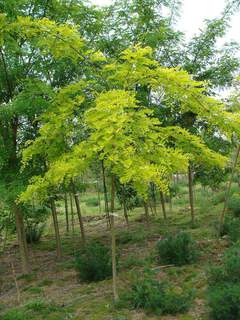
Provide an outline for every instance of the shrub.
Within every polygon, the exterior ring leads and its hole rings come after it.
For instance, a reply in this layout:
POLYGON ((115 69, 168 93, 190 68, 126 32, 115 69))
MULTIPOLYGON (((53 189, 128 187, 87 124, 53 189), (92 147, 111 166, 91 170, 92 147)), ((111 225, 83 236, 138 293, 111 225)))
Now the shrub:
POLYGON ((210 312, 211 319, 216 320, 234 320, 240 318, 240 247, 237 245, 226 251, 223 258, 223 262, 222 266, 214 267, 210 269, 209 276, 208 280, 209 284, 208 303, 211 311, 210 312))
POLYGON ((234 216, 239 217, 240 215, 240 195, 238 194, 234 194, 228 201, 228 205, 227 205, 229 210, 231 210, 234 215, 234 216))
POLYGON ((26 239, 28 243, 35 243, 39 242, 44 231, 45 225, 43 224, 31 224, 27 226, 25 231, 26 235, 26 239))
POLYGON ((211 289, 208 296, 208 304, 211 310, 210 313, 210 318, 214 320, 233 320, 240 319, 240 284, 226 284, 223 286, 217 286, 211 289))
POLYGON ((120 244, 124 244, 122 245, 129 243, 142 243, 146 238, 146 232, 141 228, 140 228, 136 231, 128 231, 119 233, 117 239, 117 243, 120 244))
POLYGON ((220 231, 220 236, 225 236, 226 234, 229 238, 231 242, 235 242, 239 240, 240 238, 240 219, 231 216, 227 216, 225 219, 220 231))
MULTIPOLYGON (((39 319, 40 315, 45 318, 50 319, 49 315, 53 312, 54 313, 62 309, 59 308, 59 307, 54 304, 41 299, 38 299, 30 301, 28 303, 21 307, 12 309, 5 313, 1 319, 2 320, 18 320, 35 319, 39 319)), ((60 319, 59 316, 58 319, 60 319)))
POLYGON ((219 192, 213 196, 212 201, 214 205, 217 205, 224 202, 225 200, 226 195, 225 192, 221 191, 223 192, 219 192))
POLYGON ((221 266, 216 266, 211 268, 209 272, 209 276, 208 281, 211 286, 216 286, 220 284, 228 283, 232 283, 239 282, 240 280, 240 248, 237 244, 236 246, 232 247, 225 252, 223 259, 223 265, 221 266))
POLYGON ((192 263, 196 261, 197 257, 197 251, 195 242, 188 233, 182 232, 176 235, 170 235, 164 239, 158 241, 157 246, 158 258, 161 263, 172 264, 179 266, 192 263))
POLYGON ((140 277, 133 283, 130 294, 128 296, 128 300, 133 308, 138 309, 143 309, 148 312, 152 312, 159 315, 168 314, 172 314, 181 313, 187 311, 191 304, 192 298, 192 293, 184 294, 175 292, 168 283, 164 282, 160 282, 156 280, 152 277, 148 275, 149 276, 140 277))
POLYGON ((97 197, 90 197, 86 199, 85 202, 87 206, 97 207, 99 205, 99 201, 97 197))
POLYGON ((76 256, 75 265, 76 270, 80 279, 87 282, 104 280, 112 275, 111 258, 110 250, 105 246, 97 242, 92 242, 87 244, 83 252, 80 253, 76 256))
POLYGON ((1 320, 26 320, 26 315, 24 311, 15 309, 13 309, 9 311, 2 316, 1 320))

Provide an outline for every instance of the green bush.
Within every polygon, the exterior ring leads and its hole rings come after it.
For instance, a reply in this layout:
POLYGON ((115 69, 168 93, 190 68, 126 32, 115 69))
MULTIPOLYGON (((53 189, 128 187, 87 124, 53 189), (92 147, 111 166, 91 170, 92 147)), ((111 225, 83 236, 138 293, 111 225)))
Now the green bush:
POLYGON ((216 320, 231 320, 240 319, 240 249, 239 245, 235 245, 226 251, 223 257, 222 266, 217 266, 210 269, 208 280, 209 285, 208 296, 208 304, 210 308, 210 315, 211 319, 216 320))
POLYGON ((232 247, 226 251, 223 257, 223 261, 222 266, 217 266, 213 267, 209 270, 209 274, 208 281, 210 286, 216 286, 220 284, 240 282, 240 249, 239 245, 235 245, 237 246, 232 247))
POLYGON ((1 318, 1 320, 18 320, 35 319, 39 319, 39 315, 49 318, 49 316, 53 311, 53 313, 60 310, 59 307, 53 304, 41 299, 37 299, 35 300, 29 301, 28 303, 23 306, 19 308, 15 308, 8 311, 1 318))
POLYGON ((164 282, 160 282, 156 280, 151 276, 148 275, 143 277, 138 277, 138 279, 132 284, 131 291, 127 297, 130 304, 133 308, 138 309, 143 309, 149 312, 155 313, 157 315, 182 313, 188 310, 191 304, 192 300, 192 293, 184 294, 176 292, 168 283, 164 282))
POLYGON ((119 233, 117 237, 117 244, 122 244, 122 245, 130 243, 142 243, 146 238, 146 232, 141 228, 140 228, 136 231, 127 231, 119 233))
POLYGON ((85 202, 87 206, 97 207, 99 205, 99 201, 97 197, 90 197, 86 198, 85 202))
POLYGON ((233 194, 231 198, 228 201, 228 205, 227 205, 229 210, 231 210, 234 215, 234 216, 239 217, 240 215, 240 195, 238 194, 233 194))
POLYGON ((45 225, 43 224, 32 224, 27 226, 25 231, 26 235, 26 239, 28 243, 35 243, 39 242, 44 231, 45 225))
POLYGON ((224 202, 225 201, 226 193, 222 191, 223 192, 219 192, 213 196, 212 201, 214 205, 217 205, 224 202))
POLYGON ((240 284, 226 284, 223 286, 217 286, 211 289, 208 296, 208 304, 210 308, 210 318, 213 320, 235 320, 240 319, 240 284))
POLYGON ((83 252, 81 252, 76 256, 75 265, 76 270, 78 274, 79 279, 87 282, 104 280, 112 275, 111 258, 111 254, 109 249, 105 246, 97 242, 92 242, 87 244, 83 252))
MULTIPOLYGON (((235 242, 239 240, 240 238, 240 219, 227 215, 225 219, 220 231, 220 236, 222 237, 226 235, 228 236, 231 242, 235 242)), ((219 224, 218 226, 217 231, 219 230, 219 224)))
POLYGON ((158 260, 162 263, 169 264, 173 264, 179 266, 187 264, 191 264, 197 260, 197 250, 195 241, 191 237, 188 233, 182 232, 175 235, 170 235, 163 239, 158 241, 157 244, 158 260))
POLYGON ((13 309, 9 311, 4 315, 2 316, 1 320, 26 320, 26 315, 24 311, 15 309, 13 309))

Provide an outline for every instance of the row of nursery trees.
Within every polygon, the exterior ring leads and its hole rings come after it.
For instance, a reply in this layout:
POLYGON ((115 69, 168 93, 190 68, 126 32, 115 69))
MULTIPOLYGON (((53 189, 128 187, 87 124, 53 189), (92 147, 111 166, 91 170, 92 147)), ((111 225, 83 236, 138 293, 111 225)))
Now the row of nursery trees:
MULTIPOLYGON (((15 222, 23 273, 30 271, 24 223, 33 210, 38 215, 39 205, 51 207, 57 246, 57 256, 61 258, 61 247, 56 206, 55 202, 59 195, 69 192, 73 193, 78 215, 83 246, 86 241, 80 203, 80 185, 86 175, 102 179, 107 221, 112 230, 113 260, 113 275, 115 275, 114 203, 109 204, 109 193, 113 199, 115 184, 120 192, 127 223, 127 203, 130 188, 142 198, 147 223, 149 218, 148 207, 150 194, 154 200, 156 192, 160 192, 162 198, 168 194, 173 176, 177 174, 188 174, 191 219, 194 224, 193 174, 212 186, 220 182, 226 169, 232 172, 228 186, 228 194, 240 151, 239 143, 240 133, 240 115, 238 111, 239 98, 237 91, 226 104, 215 97, 221 88, 231 87, 239 66, 237 43, 229 43, 220 48, 216 42, 227 33, 230 18, 239 5, 239 1, 232 1, 227 4, 220 18, 208 21, 199 35, 186 42, 182 33, 175 30, 180 5, 179 1, 147 0, 116 1, 114 5, 101 9, 76 0, 67 1, 14 0, 14 8, 11 1, 0 1, 0 137, 0 168, 1 194, 0 231, 7 230, 12 217, 15 222)), ((223 223, 226 205, 220 218, 223 223)))

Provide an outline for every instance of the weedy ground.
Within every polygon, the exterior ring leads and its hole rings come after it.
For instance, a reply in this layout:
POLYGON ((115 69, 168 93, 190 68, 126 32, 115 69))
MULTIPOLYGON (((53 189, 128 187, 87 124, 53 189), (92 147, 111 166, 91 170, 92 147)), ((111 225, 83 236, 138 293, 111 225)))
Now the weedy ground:
MULTIPOLYGON (((167 279, 176 287, 187 289, 194 289, 195 293, 194 301, 189 311, 185 314, 173 316, 156 316, 146 313, 142 310, 131 310, 121 305, 114 305, 112 298, 112 284, 111 279, 93 283, 79 283, 74 267, 74 255, 81 245, 77 220, 74 223, 74 230, 66 234, 64 222, 64 211, 61 202, 59 206, 59 214, 63 251, 63 257, 61 261, 56 261, 55 246, 52 225, 50 221, 44 236, 39 243, 31 246, 30 253, 32 272, 26 276, 20 276, 20 263, 17 249, 16 240, 12 240, 5 251, 0 257, 0 318, 4 316, 4 320, 23 320, 27 319, 36 320, 65 320, 69 319, 80 320, 153 320, 157 319, 168 320, 203 320, 208 319, 208 310, 206 301, 207 273, 209 266, 220 261, 222 255, 228 244, 227 239, 217 239, 216 234, 216 226, 222 209, 224 196, 224 186, 218 191, 203 190, 200 186, 195 186, 196 218, 195 226, 191 226, 187 189, 186 185, 181 185, 179 195, 174 198, 171 213, 168 206, 168 219, 164 221, 160 207, 157 208, 157 215, 151 215, 151 220, 149 226, 143 221, 143 208, 138 208, 130 213, 130 224, 128 228, 125 224, 122 211, 118 210, 119 216, 116 220, 116 234, 118 250, 120 256, 119 261, 118 285, 121 297, 129 290, 132 280, 137 271, 141 272, 147 268, 155 271, 160 279, 167 279), (184 230, 190 233, 197 242, 200 257, 197 263, 188 266, 176 267, 174 265, 162 266, 157 263, 155 247, 157 240, 169 232, 179 231, 184 230)), ((110 245, 110 234, 105 221, 101 216, 103 209, 100 213, 98 208, 87 205, 88 199, 94 194, 84 194, 82 206, 84 216, 99 216, 95 219, 85 218, 86 235, 88 239, 96 239, 110 245)), ((235 192, 240 190, 234 185, 235 192)))

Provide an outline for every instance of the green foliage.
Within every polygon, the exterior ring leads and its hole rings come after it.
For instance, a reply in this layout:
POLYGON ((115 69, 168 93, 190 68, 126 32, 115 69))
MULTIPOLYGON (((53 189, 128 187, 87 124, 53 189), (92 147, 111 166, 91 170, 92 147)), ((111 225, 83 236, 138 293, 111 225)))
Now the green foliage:
POLYGON ((129 243, 142 243, 146 238, 146 233, 142 228, 138 228, 138 230, 136 231, 125 231, 120 233, 117 237, 117 243, 120 244, 124 244, 122 245, 129 243))
POLYGON ((24 320, 26 319, 26 315, 24 311, 22 310, 13 309, 9 311, 4 315, 3 314, 2 320, 24 320))
MULTIPOLYGON (((236 218, 228 215, 228 216, 225 217, 223 225, 221 226, 220 235, 222 237, 227 235, 229 238, 231 242, 235 242, 239 240, 240 240, 240 222, 239 218, 236 218)), ((217 232, 219 232, 219 224, 217 224, 217 232)))
POLYGON ((85 202, 87 206, 91 206, 95 207, 99 205, 99 201, 98 198, 93 196, 94 197, 90 197, 86 198, 85 202))
POLYGON ((222 192, 219 192, 212 197, 212 201, 214 205, 217 205, 224 202, 226 197, 226 193, 224 191, 220 191, 222 192))
MULTIPOLYGON (((30 301, 22 307, 12 309, 6 313, 0 318, 3 320, 24 320, 29 318, 34 319, 39 319, 39 316, 44 317, 48 317, 50 320, 50 313, 54 313, 59 311, 59 307, 54 304, 41 299, 36 299, 38 300, 34 300, 30 301)), ((58 319, 63 319, 59 317, 58 319)))
POLYGON ((223 259, 222 266, 217 266, 210 268, 208 280, 209 284, 208 303, 211 311, 210 312, 211 319, 216 320, 226 320, 230 319, 234 320, 239 318, 240 314, 240 287, 239 283, 240 279, 240 250, 239 243, 233 247, 227 250, 224 255, 223 259))
POLYGON ((215 266, 211 268, 210 267, 208 281, 210 286, 217 286, 226 283, 232 283, 239 282, 240 280, 240 249, 239 244, 236 244, 236 245, 227 250, 224 255, 223 259, 222 266, 215 266))
POLYGON ((142 201, 140 197, 138 195, 136 191, 131 184, 127 184, 123 185, 117 180, 116 186, 117 192, 117 196, 119 200, 119 202, 123 205, 125 201, 125 203, 127 210, 131 210, 136 207, 140 207, 142 205, 142 201))
POLYGON ((240 285, 236 283, 234 284, 226 284, 223 286, 219 286, 215 287, 209 292, 208 299, 208 304, 210 308, 210 319, 215 320, 235 320, 240 318, 240 285))
POLYGON ((45 225, 46 224, 30 224, 32 225, 28 225, 25 230, 26 235, 26 239, 28 243, 35 243, 39 242, 42 235, 44 231, 45 225))
POLYGON ((229 200, 228 199, 227 205, 228 209, 232 211, 233 214, 237 217, 239 217, 240 215, 240 194, 233 194, 229 200))
POLYGON ((195 242, 189 234, 185 232, 181 232, 176 235, 170 235, 162 239, 157 242, 157 246, 158 262, 168 264, 173 264, 179 266, 194 263, 197 259, 198 254, 197 253, 197 248, 195 242))
POLYGON ((97 242, 91 242, 86 245, 84 251, 80 252, 76 257, 75 262, 75 268, 78 274, 79 279, 86 282, 99 281, 103 280, 107 278, 111 277, 112 273, 111 258, 111 254, 109 248, 97 242))
POLYGON ((131 290, 127 297, 129 301, 131 306, 136 309, 143 309, 149 312, 154 313, 158 315, 183 313, 188 310, 191 305, 192 297, 191 293, 185 294, 177 292, 166 282, 160 282, 154 279, 152 275, 144 273, 144 277, 139 275, 137 280, 132 284, 131 290))

